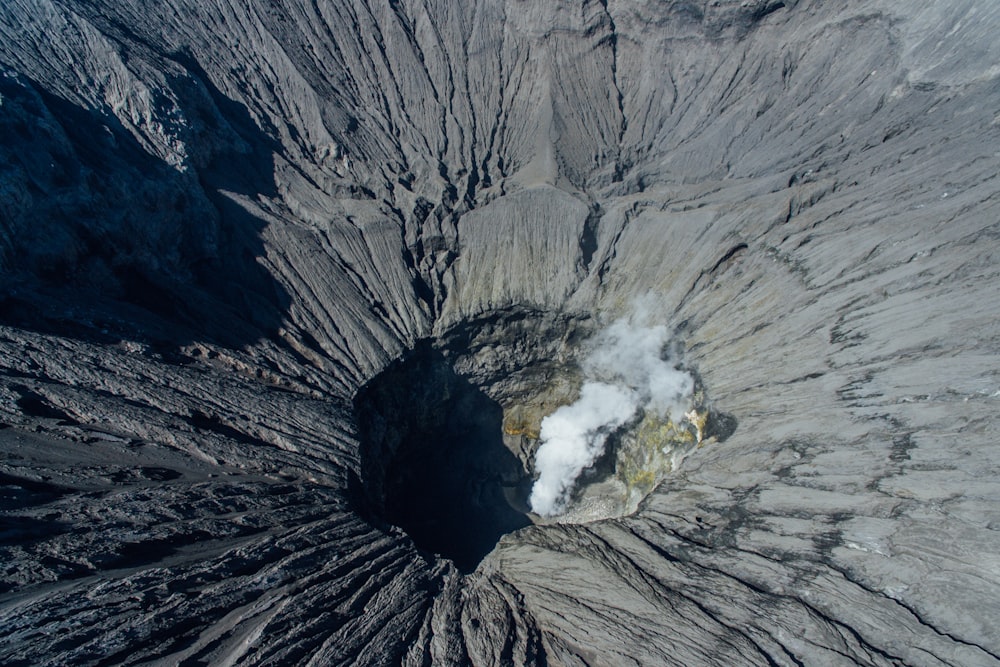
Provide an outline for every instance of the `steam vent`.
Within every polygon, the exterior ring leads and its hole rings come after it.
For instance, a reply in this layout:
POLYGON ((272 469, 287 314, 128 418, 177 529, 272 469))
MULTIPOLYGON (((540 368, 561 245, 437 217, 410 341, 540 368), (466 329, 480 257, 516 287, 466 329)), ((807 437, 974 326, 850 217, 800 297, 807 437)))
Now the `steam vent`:
POLYGON ((977 0, 1 0, 0 22, 0 665, 495 666, 1000 665, 1000 2, 977 0))

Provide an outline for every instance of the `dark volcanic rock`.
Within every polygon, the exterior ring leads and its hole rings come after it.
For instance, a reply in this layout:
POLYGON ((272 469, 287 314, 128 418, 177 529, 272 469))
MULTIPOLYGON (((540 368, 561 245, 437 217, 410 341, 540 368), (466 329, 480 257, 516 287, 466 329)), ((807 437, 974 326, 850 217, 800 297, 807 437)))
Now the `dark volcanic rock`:
POLYGON ((989 0, 838 1, 314 2, 4 0, 0 19, 0 663, 26 664, 987 665, 1000 664, 1000 473, 997 469, 1000 193, 1000 8, 989 0), (525 525, 524 486, 539 418, 575 397, 581 346, 601 325, 629 312, 638 299, 653 322, 670 327, 711 409, 704 436, 631 515, 596 522, 525 525), (498 520, 470 552, 461 525, 498 520), (431 540, 419 515, 434 510, 431 540))

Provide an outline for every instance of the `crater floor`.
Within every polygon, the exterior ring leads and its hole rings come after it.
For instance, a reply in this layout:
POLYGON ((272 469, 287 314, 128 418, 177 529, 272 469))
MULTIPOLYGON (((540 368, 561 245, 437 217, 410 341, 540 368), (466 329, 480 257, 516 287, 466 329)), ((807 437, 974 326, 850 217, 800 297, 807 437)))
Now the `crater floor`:
POLYGON ((397 1, 5 0, 0 8, 0 662, 6 665, 216 664, 449 665, 1000 665, 1000 473, 998 469, 1000 180, 1000 7, 990 0, 838 1, 397 1), (634 508, 594 521, 541 521, 525 507, 541 418, 577 398, 580 351, 609 323, 635 312, 670 331, 679 356, 704 390, 704 436, 652 475, 625 475, 643 490, 634 508))

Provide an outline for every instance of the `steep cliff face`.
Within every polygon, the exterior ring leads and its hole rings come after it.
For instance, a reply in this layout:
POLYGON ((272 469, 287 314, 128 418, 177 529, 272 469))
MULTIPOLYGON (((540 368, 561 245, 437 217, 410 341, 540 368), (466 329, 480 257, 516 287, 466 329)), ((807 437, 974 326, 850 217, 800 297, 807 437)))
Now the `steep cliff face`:
MULTIPOLYGON (((844 664, 1000 664, 1000 474, 997 469, 1000 164, 1000 8, 987 0, 883 2, 753 1, 268 2, 8 0, 0 7, 0 271, 0 662, 7 664, 844 664), (581 355, 601 327, 636 310, 673 333, 676 357, 700 388, 697 439, 648 479, 663 479, 632 513, 584 523, 534 517, 525 503, 540 420, 579 392, 581 355)), ((597 463, 584 482, 600 484, 614 456, 597 463)))

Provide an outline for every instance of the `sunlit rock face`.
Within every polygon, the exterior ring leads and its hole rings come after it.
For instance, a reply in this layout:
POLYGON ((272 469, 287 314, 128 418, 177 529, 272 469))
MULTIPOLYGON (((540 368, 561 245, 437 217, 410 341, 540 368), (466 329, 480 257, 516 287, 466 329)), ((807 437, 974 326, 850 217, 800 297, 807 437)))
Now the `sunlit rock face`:
POLYGON ((991 665, 1000 663, 1000 483, 997 462, 1000 169, 1000 7, 990 0, 621 2, 267 2, 6 0, 0 7, 0 664, 688 665, 831 664, 991 665), (530 506, 544 419, 580 399, 592 345, 622 317, 668 332, 659 357, 692 378, 690 416, 676 421, 637 412, 604 432, 603 453, 583 468, 558 510, 544 517, 530 506))

